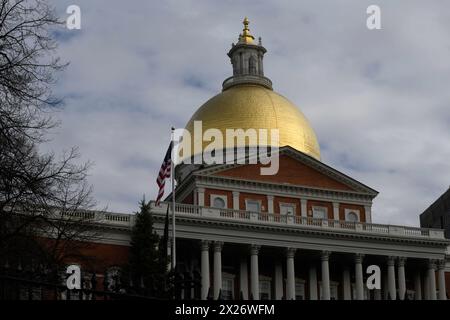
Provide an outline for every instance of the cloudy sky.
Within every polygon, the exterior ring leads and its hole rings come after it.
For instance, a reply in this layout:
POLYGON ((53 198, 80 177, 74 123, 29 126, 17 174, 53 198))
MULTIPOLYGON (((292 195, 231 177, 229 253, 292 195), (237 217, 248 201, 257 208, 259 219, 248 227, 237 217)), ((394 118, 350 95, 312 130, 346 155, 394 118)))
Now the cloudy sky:
POLYGON ((118 212, 134 212, 143 193, 149 199, 154 197, 157 191, 155 179, 170 138, 170 126, 183 127, 200 105, 221 90, 221 82, 232 73, 226 53, 241 31, 243 16, 249 16, 252 33, 261 37, 268 52, 265 57, 265 74, 274 82, 274 89, 294 102, 309 119, 319 139, 323 162, 380 191, 373 208, 373 222, 418 225, 418 215, 450 186, 450 1, 386 0, 235 1, 187 0, 179 1, 53 0, 58 16, 67 17, 66 8, 73 4, 80 6, 82 14, 82 30, 58 30, 59 55, 71 64, 60 80, 55 91, 66 99, 65 107, 56 115, 63 123, 52 135, 53 141, 46 147, 57 152, 78 145, 83 159, 94 162, 89 179, 99 206, 118 212), (366 9, 372 3, 381 7, 382 30, 368 30, 366 26, 366 9))

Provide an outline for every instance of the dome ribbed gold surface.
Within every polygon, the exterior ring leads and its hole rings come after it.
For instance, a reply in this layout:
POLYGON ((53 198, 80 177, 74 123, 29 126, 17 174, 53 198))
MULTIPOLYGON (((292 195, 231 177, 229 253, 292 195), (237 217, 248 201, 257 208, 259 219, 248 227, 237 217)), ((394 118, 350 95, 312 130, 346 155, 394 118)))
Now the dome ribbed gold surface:
MULTIPOLYGON (((215 96, 202 105, 195 113, 187 124, 186 129, 192 134, 192 141, 202 139, 202 137, 194 137, 194 121, 198 120, 202 121, 203 132, 211 128, 219 129, 222 132, 224 139, 226 138, 225 129, 279 129, 279 147, 288 145, 319 160, 320 160, 320 150, 315 133, 311 127, 308 121, 300 110, 292 103, 284 97, 269 89, 256 85, 239 85, 230 88, 215 96)), ((203 142, 204 149, 211 142, 203 142)), ((187 156, 183 154, 183 159, 187 156)))

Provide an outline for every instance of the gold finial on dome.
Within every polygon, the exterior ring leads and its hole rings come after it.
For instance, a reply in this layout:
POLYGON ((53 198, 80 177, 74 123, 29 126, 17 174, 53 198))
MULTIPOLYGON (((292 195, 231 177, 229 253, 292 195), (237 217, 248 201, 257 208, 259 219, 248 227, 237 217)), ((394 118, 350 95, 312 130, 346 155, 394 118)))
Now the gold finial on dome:
POLYGON ((249 25, 249 21, 247 17, 245 17, 243 22, 244 26, 243 33, 239 35, 239 43, 243 43, 252 44, 254 39, 254 37, 255 36, 251 35, 248 25, 249 25))

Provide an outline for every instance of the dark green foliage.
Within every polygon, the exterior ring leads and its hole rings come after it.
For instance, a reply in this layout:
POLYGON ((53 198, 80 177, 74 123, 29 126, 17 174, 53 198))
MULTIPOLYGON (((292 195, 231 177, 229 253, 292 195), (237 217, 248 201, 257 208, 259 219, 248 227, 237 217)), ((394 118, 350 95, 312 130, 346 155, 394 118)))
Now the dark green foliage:
POLYGON ((158 249, 164 246, 160 243, 160 239, 153 229, 153 218, 150 209, 150 204, 142 200, 140 203, 140 211, 136 213, 135 224, 132 230, 129 263, 127 270, 128 275, 131 279, 134 286, 148 288, 149 294, 160 297, 164 296, 167 270, 167 266, 165 254, 158 249))

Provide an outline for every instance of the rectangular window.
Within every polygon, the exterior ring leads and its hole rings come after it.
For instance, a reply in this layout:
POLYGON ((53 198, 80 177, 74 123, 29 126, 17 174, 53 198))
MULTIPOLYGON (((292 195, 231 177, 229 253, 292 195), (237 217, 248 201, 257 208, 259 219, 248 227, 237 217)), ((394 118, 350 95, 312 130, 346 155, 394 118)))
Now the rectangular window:
POLYGON ((327 209, 326 207, 313 207, 313 218, 323 219, 327 219, 328 218, 327 209))
POLYGON ((305 286, 303 282, 297 281, 296 280, 295 288, 296 300, 304 300, 305 298, 305 286))
POLYGON ((280 204, 280 214, 283 215, 294 215, 295 210, 295 206, 292 204, 280 204))
POLYGON ((270 280, 260 280, 259 284, 260 286, 260 300, 270 300, 271 298, 271 284, 270 280))
POLYGON ((251 200, 247 200, 246 203, 246 209, 247 211, 256 212, 260 212, 261 208, 260 202, 259 201, 251 200))
POLYGON ((232 300, 233 298, 233 279, 229 278, 224 278, 222 281, 222 298, 225 300, 232 300))

